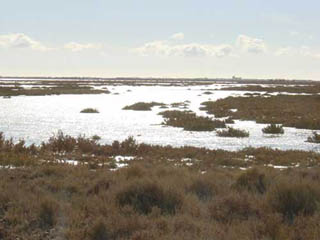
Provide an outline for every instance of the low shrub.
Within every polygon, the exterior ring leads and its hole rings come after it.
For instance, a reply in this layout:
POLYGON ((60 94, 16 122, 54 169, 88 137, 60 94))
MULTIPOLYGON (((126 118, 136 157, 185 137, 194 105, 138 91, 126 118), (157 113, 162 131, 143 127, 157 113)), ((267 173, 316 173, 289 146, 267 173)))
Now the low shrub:
POLYGON ((271 189, 268 194, 268 201, 274 211, 282 214, 285 220, 286 220, 291 224, 297 215, 311 216, 316 212, 318 205, 319 201, 319 197, 316 191, 313 186, 306 182, 291 182, 282 180, 271 189))
POLYGON ((275 124, 271 124, 262 129, 262 132, 266 134, 284 134, 284 130, 282 125, 275 124))
POLYGON ((210 200, 213 196, 215 192, 214 186, 211 181, 203 180, 205 179, 197 179, 189 186, 187 190, 190 192, 194 193, 199 199, 203 201, 206 201, 210 200))
POLYGON ((217 131, 217 135, 221 137, 235 137, 240 138, 249 137, 249 132, 248 132, 244 130, 236 129, 231 127, 227 127, 229 128, 226 130, 217 131))
POLYGON ((247 190, 251 192, 256 192, 262 194, 266 192, 267 188, 267 184, 265 174, 258 171, 258 170, 254 168, 246 171, 239 176, 236 180, 235 184, 233 185, 236 189, 241 190, 247 190))
POLYGON ((249 219, 249 217, 254 217, 258 215, 258 210, 254 207, 247 194, 239 194, 232 192, 227 195, 216 200, 211 202, 208 207, 210 216, 211 218, 223 223, 230 223, 234 221, 244 221, 249 219))
POLYGON ((40 204, 40 210, 38 215, 39 223, 42 229, 43 228, 50 228, 55 225, 56 221, 56 212, 58 207, 56 203, 52 200, 48 199, 44 199, 40 204))
POLYGON ((110 235, 107 229, 105 222, 104 223, 103 219, 98 219, 93 225, 91 230, 89 231, 89 235, 91 240, 106 240, 111 239, 110 235))
POLYGON ((80 111, 82 112, 79 113, 98 113, 100 112, 96 109, 92 108, 86 108, 80 111))
POLYGON ((176 210, 180 208, 182 204, 182 197, 178 193, 171 190, 165 189, 161 186, 154 182, 150 182, 136 181, 123 189, 116 195, 116 200, 120 207, 128 205, 132 206, 136 211, 142 214, 148 214, 152 212, 152 208, 156 207, 160 209, 162 214, 175 214, 176 210))

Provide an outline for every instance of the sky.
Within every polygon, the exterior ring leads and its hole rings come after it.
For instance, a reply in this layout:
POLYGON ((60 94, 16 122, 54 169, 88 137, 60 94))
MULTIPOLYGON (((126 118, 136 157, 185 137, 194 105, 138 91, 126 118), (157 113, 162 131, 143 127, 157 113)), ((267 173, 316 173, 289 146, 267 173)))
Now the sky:
POLYGON ((0 76, 72 76, 105 77, 148 77, 229 78, 233 76, 248 78, 320 79, 320 0, 218 0, 119 0, 115 1, 103 0, 27 0, 0 0, 1 11, 0 18, 0 76))

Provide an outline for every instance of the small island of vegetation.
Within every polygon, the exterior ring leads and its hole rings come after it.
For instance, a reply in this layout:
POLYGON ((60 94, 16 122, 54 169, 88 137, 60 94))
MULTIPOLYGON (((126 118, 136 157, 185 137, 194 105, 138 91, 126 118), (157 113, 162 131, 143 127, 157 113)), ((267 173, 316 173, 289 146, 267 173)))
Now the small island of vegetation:
POLYGON ((100 112, 96 109, 92 108, 86 108, 80 111, 82 112, 79 113, 98 113, 100 112))
POLYGON ((284 134, 284 130, 282 125, 278 124, 280 125, 276 124, 271 124, 262 129, 262 132, 266 134, 284 134))
POLYGON ((176 127, 180 127, 187 131, 212 131, 216 129, 217 128, 225 128, 226 126, 225 122, 220 120, 214 120, 208 117, 197 116, 196 114, 190 111, 189 111, 168 110, 168 111, 161 112, 158 114, 164 116, 164 120, 163 124, 166 125, 176 127))
POLYGON ((123 110, 127 110, 142 111, 151 111, 152 109, 152 107, 156 106, 160 106, 162 107, 166 105, 163 103, 153 102, 147 103, 143 102, 139 102, 131 105, 129 105, 124 107, 123 110))
POLYGON ((237 129, 230 127, 229 126, 227 130, 225 130, 217 131, 217 135, 220 137, 233 137, 242 138, 249 137, 249 132, 245 131, 246 130, 237 129))

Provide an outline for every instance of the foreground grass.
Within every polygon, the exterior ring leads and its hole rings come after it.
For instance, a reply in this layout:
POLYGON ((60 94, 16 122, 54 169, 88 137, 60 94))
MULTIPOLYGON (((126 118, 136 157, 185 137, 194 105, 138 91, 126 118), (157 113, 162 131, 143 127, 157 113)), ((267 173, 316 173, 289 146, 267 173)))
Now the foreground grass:
POLYGON ((292 127, 308 129, 320 129, 320 95, 304 96, 294 96, 278 95, 280 96, 260 97, 229 97, 225 99, 221 99, 215 102, 204 102, 201 109, 215 115, 215 117, 226 117, 230 116, 235 119, 248 120, 254 120, 260 123, 269 123, 282 124, 287 127, 292 127), (237 109, 237 111, 231 111, 231 109, 237 109))
POLYGON ((136 143, 132 138, 120 143, 115 141, 112 145, 100 145, 94 140, 81 137, 75 138, 60 133, 36 149, 10 143, 2 138, 1 145, 1 154, 12 154, 24 162, 23 155, 34 159, 34 164, 14 169, 0 169, 0 239, 68 239, 72 240, 85 239, 91 240, 106 239, 140 239, 144 240, 155 239, 204 239, 239 240, 270 239, 307 240, 320 239, 320 214, 319 210, 320 190, 319 184, 320 172, 318 166, 311 169, 300 167, 281 171, 259 165, 246 171, 242 171, 236 168, 222 168, 220 164, 226 164, 228 160, 234 162, 228 166, 237 166, 237 161, 245 163, 273 161, 280 159, 287 159, 289 165, 303 159, 319 163, 320 157, 314 153, 291 151, 280 151, 264 149, 248 149, 240 152, 210 151, 206 149, 161 147, 136 143), (97 166, 94 162, 100 162, 99 158, 120 153, 139 157, 127 167, 116 171, 109 171, 107 165, 97 166), (69 154, 85 158, 76 151, 86 152, 87 156, 97 154, 90 159, 86 159, 89 163, 76 166, 41 161, 47 152, 60 158, 69 154), (183 165, 181 158, 188 157, 193 161, 193 165, 183 165), (249 154, 253 157, 246 161, 238 159, 249 154), (219 160, 224 159, 224 163, 219 160))

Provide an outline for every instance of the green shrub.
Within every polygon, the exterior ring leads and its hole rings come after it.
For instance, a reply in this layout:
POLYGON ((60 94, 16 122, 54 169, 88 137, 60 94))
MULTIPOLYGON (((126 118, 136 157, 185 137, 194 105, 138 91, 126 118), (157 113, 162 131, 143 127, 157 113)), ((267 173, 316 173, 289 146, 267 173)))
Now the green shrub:
POLYGON ((100 112, 96 109, 92 108, 86 108, 80 111, 82 112, 79 113, 98 113, 100 112))
POLYGON ((271 206, 276 212, 281 213, 286 220, 290 223, 292 223, 296 215, 312 216, 316 212, 319 200, 319 196, 315 190, 310 184, 303 182, 297 182, 281 181, 273 187, 273 188, 268 194, 268 201, 271 206))
POLYGON ((227 127, 229 128, 226 130, 217 131, 217 135, 221 137, 235 137, 240 138, 249 137, 249 132, 248 132, 244 130, 236 129, 231 127, 227 127))
POLYGON ((160 209, 162 214, 175 214, 176 210, 180 208, 182 204, 182 197, 178 193, 171 190, 165 189, 156 183, 150 182, 137 181, 125 188, 118 193, 116 197, 117 203, 122 207, 126 205, 130 205, 138 212, 142 214, 148 214, 151 212, 152 208, 156 207, 160 209))
POLYGON ((241 174, 237 179, 234 185, 235 188, 241 190, 245 189, 251 192, 257 192, 263 194, 267 190, 267 186, 265 174, 261 173, 256 169, 254 168, 255 169, 250 169, 241 174))
POLYGON ((266 134, 284 134, 284 130, 282 125, 275 124, 271 124, 262 129, 262 132, 266 134))

